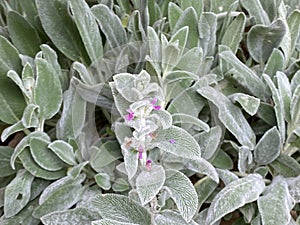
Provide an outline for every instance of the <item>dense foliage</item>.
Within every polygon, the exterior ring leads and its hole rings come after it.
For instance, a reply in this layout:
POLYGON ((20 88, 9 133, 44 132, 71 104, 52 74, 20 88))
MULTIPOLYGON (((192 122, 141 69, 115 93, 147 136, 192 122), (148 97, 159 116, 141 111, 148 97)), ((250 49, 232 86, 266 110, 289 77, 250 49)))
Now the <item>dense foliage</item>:
POLYGON ((298 0, 76 0, 0 0, 0 120, 2 145, 0 149, 0 225, 53 225, 57 224, 96 225, 215 225, 222 224, 245 225, 300 225, 300 89, 300 5, 298 0))

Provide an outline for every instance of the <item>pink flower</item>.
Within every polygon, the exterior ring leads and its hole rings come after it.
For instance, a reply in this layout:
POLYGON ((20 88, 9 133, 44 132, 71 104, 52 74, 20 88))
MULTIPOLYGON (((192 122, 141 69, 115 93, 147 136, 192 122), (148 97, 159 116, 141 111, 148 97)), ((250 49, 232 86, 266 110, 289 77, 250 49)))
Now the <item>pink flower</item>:
POLYGON ((125 110, 129 113, 126 115, 125 114, 125 119, 129 121, 133 120, 134 118, 134 112, 130 109, 125 110))
POLYGON ((160 105, 156 105, 158 100, 159 99, 155 98, 150 102, 153 107, 154 110, 160 110, 161 108, 161 106, 160 105))
POLYGON ((147 170, 151 170, 151 165, 152 161, 151 160, 147 160, 146 162, 146 166, 147 170))
POLYGON ((171 139, 168 141, 172 144, 175 144, 176 142, 176 140, 175 139, 171 139))
POLYGON ((143 157, 143 148, 140 146, 138 150, 139 154, 139 159, 142 159, 143 157))

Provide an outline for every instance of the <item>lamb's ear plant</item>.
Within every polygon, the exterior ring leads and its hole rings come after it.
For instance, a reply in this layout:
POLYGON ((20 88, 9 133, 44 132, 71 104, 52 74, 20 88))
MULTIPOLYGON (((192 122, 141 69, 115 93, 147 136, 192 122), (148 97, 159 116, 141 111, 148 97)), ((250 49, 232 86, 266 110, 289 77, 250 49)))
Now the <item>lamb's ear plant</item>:
POLYGON ((163 225, 171 224, 202 225, 237 225, 300 225, 300 77, 299 62, 300 40, 300 19, 299 2, 294 0, 213 0, 178 0, 170 1, 148 0, 112 1, 98 0, 0 0, 0 125, 1 135, 0 158, 0 225, 72 224, 91 225, 163 225))

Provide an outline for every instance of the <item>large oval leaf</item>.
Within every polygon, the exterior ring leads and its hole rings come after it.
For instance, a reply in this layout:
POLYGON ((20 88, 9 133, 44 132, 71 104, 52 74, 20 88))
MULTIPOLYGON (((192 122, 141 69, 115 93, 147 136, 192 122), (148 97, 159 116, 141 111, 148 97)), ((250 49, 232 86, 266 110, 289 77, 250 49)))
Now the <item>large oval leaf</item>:
POLYGON ((21 118, 23 111, 25 107, 25 102, 21 92, 13 82, 6 76, 7 72, 11 69, 15 70, 18 74, 21 70, 21 62, 18 55, 19 54, 15 47, 9 43, 7 39, 1 36, 0 37, 0 96, 0 120, 6 123, 11 124, 17 122, 21 118))
POLYGON ((136 202, 129 198, 125 196, 113 194, 106 194, 104 195, 99 195, 94 198, 92 202, 94 208, 99 211, 100 215, 105 219, 109 219, 114 220, 121 222, 128 223, 135 223, 141 225, 147 225, 151 224, 151 217, 148 211, 143 207, 136 202))
POLYGON ((169 127, 171 128, 165 129, 161 129, 157 131, 157 137, 153 143, 152 142, 153 147, 157 147, 164 151, 169 152, 173 154, 184 158, 188 158, 192 159, 199 158, 201 155, 200 147, 196 140, 186 131, 184 129, 174 126, 169 127))
POLYGON ((25 170, 19 170, 16 177, 8 184, 5 190, 4 207, 4 214, 6 218, 12 217, 13 216, 20 212, 26 205, 29 202, 31 193, 31 185, 33 181, 34 177, 30 173, 25 170))
POLYGON ((166 180, 164 185, 170 194, 171 198, 173 199, 176 204, 181 215, 186 222, 190 222, 197 210, 198 204, 198 196, 196 191, 194 187, 188 177, 187 177, 182 173, 176 170, 174 170, 170 169, 166 171, 166 180))
POLYGON ((39 107, 39 117, 43 119, 49 119, 53 117, 57 113, 60 108, 62 101, 62 90, 59 78, 54 69, 46 60, 40 58, 36 59, 37 75, 36 84, 34 90, 34 98, 35 102, 39 107))
POLYGON ((248 175, 250 176, 233 181, 229 184, 217 194, 212 202, 207 215, 206 225, 209 225, 214 223, 220 219, 227 214, 243 206, 248 203, 252 202, 258 199, 260 194, 264 191, 265 184, 261 176, 254 174, 248 175))
POLYGON ((261 215, 262 225, 269 225, 278 224, 285 225, 289 224, 291 218, 290 211, 294 206, 292 197, 290 196, 287 183, 283 180, 274 180, 270 187, 268 187, 265 195, 259 198, 257 202, 260 215, 261 215))
POLYGON ((150 170, 142 171, 138 176, 136 180, 137 191, 140 198, 142 204, 144 205, 151 201, 158 193, 163 186, 166 177, 165 176, 165 172, 163 167, 162 166, 158 166, 154 165, 150 170))
POLYGON ((211 87, 204 87, 197 90, 199 93, 213 103, 219 110, 218 115, 219 118, 224 125, 237 139, 241 144, 247 146, 251 149, 254 149, 255 145, 255 141, 256 137, 252 129, 248 123, 240 109, 236 106, 224 95, 211 87))

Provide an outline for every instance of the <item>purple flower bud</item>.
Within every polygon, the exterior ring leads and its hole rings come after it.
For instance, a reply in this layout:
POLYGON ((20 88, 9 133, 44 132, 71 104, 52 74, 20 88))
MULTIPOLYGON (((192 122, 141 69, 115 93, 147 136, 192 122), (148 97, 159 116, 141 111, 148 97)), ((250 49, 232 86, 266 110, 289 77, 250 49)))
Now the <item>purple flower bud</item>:
POLYGON ((134 112, 130 109, 125 110, 129 113, 126 115, 125 114, 125 119, 129 121, 133 120, 134 116, 134 112))
POLYGON ((142 159, 143 157, 143 148, 140 146, 138 150, 139 152, 139 159, 142 159))
POLYGON ((176 142, 176 140, 175 139, 171 139, 168 141, 172 144, 175 144, 176 142))
POLYGON ((147 170, 151 170, 151 166, 152 162, 151 160, 147 160, 146 162, 146 166, 147 170))
POLYGON ((161 108, 161 106, 160 105, 156 105, 158 100, 159 99, 155 98, 150 102, 152 105, 154 110, 160 110, 161 108))

